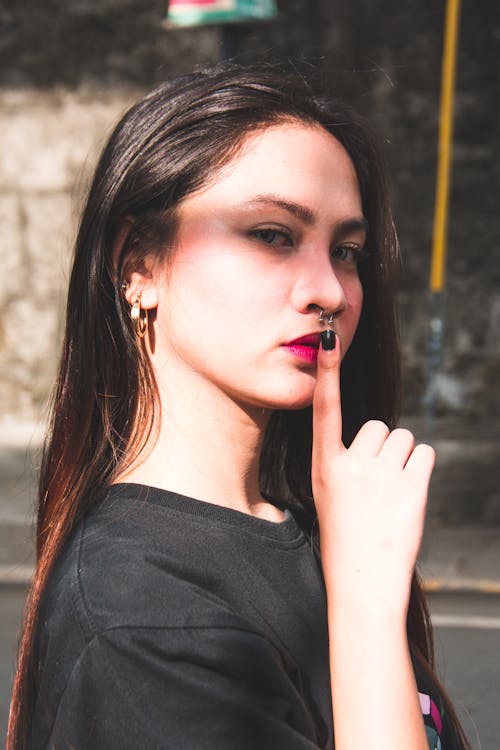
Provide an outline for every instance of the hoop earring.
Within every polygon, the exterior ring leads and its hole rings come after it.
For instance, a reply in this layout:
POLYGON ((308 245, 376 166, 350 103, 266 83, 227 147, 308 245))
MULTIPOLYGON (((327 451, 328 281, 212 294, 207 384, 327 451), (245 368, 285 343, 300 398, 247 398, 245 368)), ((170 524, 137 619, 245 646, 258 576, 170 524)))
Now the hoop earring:
POLYGON ((138 338, 143 338, 147 332, 148 326, 148 318, 147 311, 141 308, 140 302, 141 300, 141 296, 139 293, 135 298, 131 307, 130 316, 131 316, 132 326, 135 333, 138 338))

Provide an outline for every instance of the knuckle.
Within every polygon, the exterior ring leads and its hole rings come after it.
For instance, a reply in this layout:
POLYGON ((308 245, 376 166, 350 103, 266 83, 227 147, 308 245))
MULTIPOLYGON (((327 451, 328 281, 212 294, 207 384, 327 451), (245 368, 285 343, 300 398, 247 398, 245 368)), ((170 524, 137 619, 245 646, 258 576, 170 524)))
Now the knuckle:
POLYGON ((392 432, 395 436, 408 443, 414 443, 415 441, 414 436, 412 432, 406 428, 397 428, 392 432))
POLYGON ((330 410, 336 406, 336 400, 334 396, 323 389, 319 389, 314 395, 313 407, 315 411, 316 415, 319 415, 323 417, 328 414, 330 410))
POLYGON ((434 448, 428 444, 424 443, 417 445, 417 447, 420 452, 427 455, 429 459, 435 460, 436 456, 436 452, 434 448))
POLYGON ((391 432, 389 428, 382 420, 369 420, 364 424, 365 429, 375 433, 378 433, 387 435, 391 432))
POLYGON ((337 359, 333 357, 324 357, 322 360, 322 370, 335 373, 339 371, 339 363, 337 359))

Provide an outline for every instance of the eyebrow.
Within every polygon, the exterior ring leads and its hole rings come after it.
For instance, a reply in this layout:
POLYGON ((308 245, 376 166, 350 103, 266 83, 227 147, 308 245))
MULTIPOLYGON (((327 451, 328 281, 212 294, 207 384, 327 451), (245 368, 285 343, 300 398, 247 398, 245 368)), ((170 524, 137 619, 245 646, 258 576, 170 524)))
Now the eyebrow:
MULTIPOLYGON (((304 223, 311 226, 315 224, 317 219, 313 211, 309 208, 301 204, 283 199, 278 196, 270 194, 258 195, 247 202, 244 205, 248 207, 261 204, 275 206, 284 210, 301 220, 304 223)), ((338 223, 337 228, 339 232, 343 234, 355 231, 362 231, 368 234, 369 226, 368 222, 364 216, 348 218, 338 223)))

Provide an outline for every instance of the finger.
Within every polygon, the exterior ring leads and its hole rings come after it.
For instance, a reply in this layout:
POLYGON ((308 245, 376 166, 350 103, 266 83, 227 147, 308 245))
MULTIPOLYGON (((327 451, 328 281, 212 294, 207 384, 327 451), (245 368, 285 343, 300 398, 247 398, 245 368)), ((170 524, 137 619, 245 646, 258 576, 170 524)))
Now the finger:
POLYGON ((370 420, 363 425, 352 442, 349 449, 351 453, 354 453, 364 457, 373 457, 378 455, 382 448, 390 433, 388 426, 384 422, 376 420, 370 420))
POLYGON ((344 447, 342 443, 342 422, 340 384, 340 367, 341 361, 340 342, 338 337, 333 331, 323 332, 333 335, 334 348, 327 350, 321 344, 318 351, 317 366, 317 378, 313 401, 313 424, 314 450, 317 457, 332 456, 344 451, 344 447))
POLYGON ((434 449, 430 446, 426 444, 418 444, 411 454, 407 462, 404 470, 407 475, 413 480, 415 484, 419 484, 424 488, 428 487, 435 462, 436 455, 434 449))
POLYGON ((414 448, 415 443, 413 435, 409 430, 399 428, 390 433, 380 450, 379 455, 379 459, 389 466, 403 469, 414 448))

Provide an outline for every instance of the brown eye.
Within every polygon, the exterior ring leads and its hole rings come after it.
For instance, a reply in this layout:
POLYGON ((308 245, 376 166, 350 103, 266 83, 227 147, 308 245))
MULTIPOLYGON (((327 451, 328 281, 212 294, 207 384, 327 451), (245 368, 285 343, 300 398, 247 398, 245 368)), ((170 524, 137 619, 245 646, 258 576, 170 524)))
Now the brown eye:
POLYGON ((264 228, 251 231, 251 235, 257 239, 268 245, 277 247, 286 246, 292 246, 292 241, 290 235, 283 231, 271 228, 264 228))
POLYGON ((361 257, 363 250, 357 245, 341 245, 336 247, 331 250, 331 256, 332 260, 339 260, 343 262, 352 263, 357 263, 361 257))

